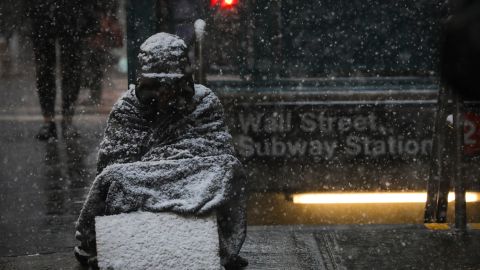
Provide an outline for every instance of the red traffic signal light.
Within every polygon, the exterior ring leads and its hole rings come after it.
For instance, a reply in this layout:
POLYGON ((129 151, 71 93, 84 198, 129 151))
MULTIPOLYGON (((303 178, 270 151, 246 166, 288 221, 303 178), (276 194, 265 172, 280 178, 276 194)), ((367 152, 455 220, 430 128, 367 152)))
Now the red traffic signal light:
POLYGON ((234 7, 238 4, 238 0, 210 0, 210 5, 211 7, 220 6, 220 8, 225 9, 230 9, 234 7))

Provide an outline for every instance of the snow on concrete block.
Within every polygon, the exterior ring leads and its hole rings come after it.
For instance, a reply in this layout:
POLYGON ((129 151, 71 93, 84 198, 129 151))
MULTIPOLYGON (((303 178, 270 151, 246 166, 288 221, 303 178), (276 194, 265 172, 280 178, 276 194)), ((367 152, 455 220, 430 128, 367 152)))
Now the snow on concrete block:
POLYGON ((165 269, 221 269, 219 253, 219 243, 216 218, 212 215, 203 218, 182 216, 172 213, 133 212, 133 213, 96 217, 97 256, 100 269, 117 270, 126 269, 130 270, 165 269))

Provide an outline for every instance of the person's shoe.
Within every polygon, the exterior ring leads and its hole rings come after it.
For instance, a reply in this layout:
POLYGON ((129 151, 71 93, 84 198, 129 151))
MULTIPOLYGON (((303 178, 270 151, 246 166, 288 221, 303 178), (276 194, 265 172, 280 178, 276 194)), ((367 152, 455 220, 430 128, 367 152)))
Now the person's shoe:
POLYGON ((241 269, 247 266, 248 266, 248 260, 242 257, 237 255, 238 256, 231 257, 229 260, 225 266, 224 264, 225 269, 228 270, 234 270, 241 269))
POLYGON ((96 270, 99 269, 98 265, 98 261, 96 256, 93 257, 92 257, 88 260, 88 264, 92 270, 96 270))
POLYGON ((83 249, 81 246, 76 246, 74 249, 74 253, 75 257, 79 263, 83 266, 89 266, 92 270, 98 269, 98 264, 97 257, 83 249))
POLYGON ((75 257, 80 264, 84 266, 88 266, 89 265, 89 261, 92 257, 92 255, 87 252, 80 247, 78 246, 77 245, 74 249, 74 253, 75 257))
POLYGON ((36 139, 43 141, 47 141, 51 139, 56 139, 57 137, 57 135, 56 126, 54 122, 50 122, 48 123, 44 123, 38 132, 35 136, 36 139))
POLYGON ((67 124, 62 122, 62 135, 64 139, 71 139, 79 137, 79 134, 76 128, 71 124, 67 124))

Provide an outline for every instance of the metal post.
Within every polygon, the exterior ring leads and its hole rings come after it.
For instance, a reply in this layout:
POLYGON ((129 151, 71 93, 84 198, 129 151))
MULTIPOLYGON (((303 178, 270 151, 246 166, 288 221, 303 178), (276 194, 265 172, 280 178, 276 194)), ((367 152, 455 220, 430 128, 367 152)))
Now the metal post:
POLYGON ((442 141, 441 156, 442 157, 439 164, 440 169, 436 211, 436 223, 443 223, 447 222, 448 196, 450 189, 450 184, 453 177, 453 173, 454 169, 452 159, 454 156, 452 154, 455 148, 455 144, 453 143, 451 138, 454 138, 455 134, 451 125, 447 124, 447 115, 455 113, 454 112, 453 104, 450 103, 453 93, 451 88, 446 87, 445 90, 446 101, 444 114, 442 123, 444 132, 442 141))
POLYGON ((454 179, 455 183, 455 228, 459 230, 466 230, 466 210, 465 187, 465 183, 463 174, 464 154, 464 120, 463 99, 455 92, 454 99, 455 108, 454 119, 455 141, 454 161, 455 169, 454 179))
MULTIPOLYGON (((439 185, 436 214, 436 223, 446 223, 447 221, 448 198, 448 196, 450 189, 450 182, 452 175, 450 168, 447 164, 443 164, 442 173, 442 177, 440 180, 439 185)), ((449 157, 444 156, 444 161, 450 161, 449 157)), ((452 131, 448 131, 449 135, 451 135, 452 131)), ((451 138, 452 136, 448 136, 451 138)))
POLYGON ((194 26, 196 39, 195 46, 195 52, 196 56, 195 58, 197 62, 195 73, 195 79, 197 83, 204 84, 206 83, 206 78, 204 62, 203 55, 203 47, 205 31, 206 24, 204 20, 199 19, 195 21, 194 26))
POLYGON ((436 111, 433 135, 432 160, 430 166, 429 178, 427 184, 427 200, 425 208, 424 222, 427 223, 437 222, 437 214, 439 194, 439 189, 440 183, 443 179, 443 167, 445 156, 445 139, 447 131, 445 127, 446 113, 448 106, 448 92, 446 87, 441 86, 439 90, 437 101, 437 109, 436 111))

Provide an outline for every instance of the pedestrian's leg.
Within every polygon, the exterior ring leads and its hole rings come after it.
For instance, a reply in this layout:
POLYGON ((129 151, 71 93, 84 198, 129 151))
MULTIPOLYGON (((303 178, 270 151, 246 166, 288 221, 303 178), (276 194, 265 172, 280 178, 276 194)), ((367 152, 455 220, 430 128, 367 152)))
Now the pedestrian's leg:
POLYGON ((56 94, 55 83, 55 38, 47 32, 48 23, 44 23, 43 27, 38 26, 34 26, 33 36, 32 37, 35 60, 37 89, 44 122, 44 124, 39 131, 35 137, 40 140, 46 140, 56 137, 56 129, 54 121, 55 112, 54 110, 56 94))
POLYGON ((8 77, 9 74, 10 76, 11 65, 10 46, 9 41, 10 37, 6 34, 4 33, 0 33, 0 77, 8 77))
POLYGON ((91 99, 94 105, 100 105, 101 101, 102 89, 102 80, 103 80, 106 57, 107 52, 104 51, 104 49, 91 49, 94 50, 93 56, 91 63, 92 65, 90 66, 92 74, 90 87, 91 99))
POLYGON ((61 68, 62 82, 62 133, 64 137, 76 137, 78 134, 72 125, 75 105, 76 100, 77 100, 80 88, 80 77, 81 55, 79 43, 73 34, 60 37, 59 41, 60 45, 61 68))

